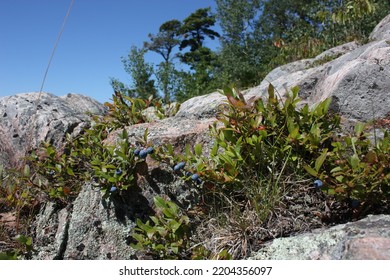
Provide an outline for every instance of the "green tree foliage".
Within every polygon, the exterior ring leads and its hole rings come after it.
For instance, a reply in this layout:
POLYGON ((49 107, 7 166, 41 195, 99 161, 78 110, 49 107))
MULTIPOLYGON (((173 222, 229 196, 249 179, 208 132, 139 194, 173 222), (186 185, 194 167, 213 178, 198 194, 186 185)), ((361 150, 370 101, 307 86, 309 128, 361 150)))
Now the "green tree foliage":
POLYGON ((172 58, 171 56, 174 48, 180 44, 179 33, 181 26, 181 22, 177 20, 172 20, 164 23, 160 26, 159 31, 157 35, 150 34, 148 35, 150 42, 145 42, 144 47, 148 50, 155 52, 161 55, 166 63, 170 62, 172 58))
POLYGON ((219 38, 221 36, 217 32, 209 28, 215 25, 216 20, 214 15, 210 13, 210 8, 205 8, 203 9, 198 9, 184 20, 181 29, 181 34, 183 34, 184 38, 181 42, 180 47, 181 50, 187 47, 190 47, 192 52, 202 47, 204 40, 208 37, 211 39, 219 38))
POLYGON ((132 46, 130 51, 127 57, 122 57, 122 61, 124 65, 125 71, 132 77, 133 84, 130 88, 122 83, 117 79, 112 79, 111 84, 114 90, 130 97, 136 97, 140 98, 147 99, 151 96, 154 98, 157 97, 157 90, 155 86, 155 82, 152 78, 153 72, 154 72, 152 64, 146 62, 144 56, 147 50, 143 48, 140 49, 134 46, 132 46))
POLYGON ((219 33, 210 28, 216 24, 216 17, 211 13, 210 8, 205 8, 203 9, 198 9, 184 20, 180 31, 183 38, 180 44, 180 51, 189 48, 189 51, 178 55, 181 61, 182 62, 190 66, 191 71, 187 72, 182 71, 181 76, 183 84, 183 91, 178 96, 179 100, 184 100, 191 97, 207 93, 207 92, 216 88, 214 82, 214 73, 217 66, 217 54, 203 44, 207 38, 212 39, 213 40, 220 37, 219 33))
POLYGON ((254 40, 253 33, 263 1, 259 0, 216 0, 217 6, 217 11, 216 16, 223 32, 223 35, 220 40, 222 49, 219 54, 219 61, 221 65, 221 71, 218 72, 218 79, 220 84, 224 84, 233 83, 238 86, 243 85, 249 85, 257 83, 259 79, 257 73, 261 66, 261 61, 260 57, 263 56, 262 51, 262 46, 261 41, 254 40))
POLYGON ((157 80, 158 85, 160 90, 164 93, 164 100, 165 104, 167 104, 174 99, 178 100, 178 96, 181 94, 183 86, 181 79, 180 73, 175 67, 173 62, 161 62, 157 67, 155 73, 157 80))
POLYGON ((158 53, 162 56, 163 60, 158 66, 156 74, 159 86, 163 93, 165 102, 168 103, 173 95, 175 95, 176 87, 174 86, 178 83, 175 83, 176 77, 176 71, 172 62, 173 58, 172 56, 174 48, 180 44, 179 36, 179 31, 181 26, 181 22, 177 20, 172 20, 164 23, 160 26, 158 35, 148 34, 150 42, 145 42, 144 47, 148 50, 158 53))
POLYGON ((390 3, 386 0, 361 0, 339 1, 326 0, 322 1, 298 0, 253 0, 249 1, 241 0, 216 0, 217 6, 217 18, 223 31, 223 35, 221 40, 222 48, 220 52, 220 59, 223 71, 217 75, 220 80, 225 83, 229 81, 244 87, 259 83, 269 71, 278 66, 286 63, 304 58, 312 57, 327 49, 343 43, 355 40, 364 42, 374 27, 390 10, 390 3))

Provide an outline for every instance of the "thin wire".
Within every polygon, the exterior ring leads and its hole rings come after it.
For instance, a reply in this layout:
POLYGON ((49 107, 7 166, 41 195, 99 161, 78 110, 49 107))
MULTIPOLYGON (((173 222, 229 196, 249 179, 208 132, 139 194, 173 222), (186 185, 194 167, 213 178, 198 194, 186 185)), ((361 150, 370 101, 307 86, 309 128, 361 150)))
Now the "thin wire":
POLYGON ((33 115, 33 121, 31 122, 31 126, 30 137, 29 142, 26 148, 25 152, 29 152, 31 149, 33 144, 32 142, 34 129, 37 118, 38 105, 42 95, 44 86, 47 76, 49 70, 55 53, 61 37, 66 25, 68 19, 70 14, 70 12, 74 3, 74 0, 71 0, 71 2, 64 19, 61 28, 54 46, 48 63, 43 77, 38 97, 35 103, 35 111, 33 115))
POLYGON ((67 21, 72 7, 74 2, 74 0, 72 0, 69 7, 63 22, 61 29, 59 33, 55 44, 53 49, 47 66, 42 82, 39 93, 41 94, 44 86, 49 69, 58 45, 58 44, 63 32, 67 21))

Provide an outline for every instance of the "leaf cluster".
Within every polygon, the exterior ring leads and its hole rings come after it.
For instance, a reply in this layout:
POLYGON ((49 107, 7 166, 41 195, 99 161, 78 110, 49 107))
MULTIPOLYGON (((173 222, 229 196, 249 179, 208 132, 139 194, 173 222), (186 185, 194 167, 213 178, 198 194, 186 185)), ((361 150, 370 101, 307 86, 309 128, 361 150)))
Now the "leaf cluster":
POLYGON ((332 148, 325 152, 316 160, 314 168, 309 166, 305 167, 310 174, 321 179, 324 183, 324 191, 341 199, 359 204, 361 214, 376 206, 388 203, 390 198, 390 134, 385 130, 383 138, 377 139, 374 145, 365 131, 366 124, 359 123, 355 127, 354 133, 346 135, 337 140, 332 142, 332 148))
POLYGON ((191 233, 189 217, 181 213, 180 208, 174 203, 157 196, 154 199, 156 210, 156 215, 149 218, 151 219, 144 223, 138 218, 136 222, 137 226, 132 236, 137 242, 130 245, 135 249, 145 251, 146 254, 150 254, 155 259, 179 259, 188 258, 188 250, 190 246, 190 239, 191 233))

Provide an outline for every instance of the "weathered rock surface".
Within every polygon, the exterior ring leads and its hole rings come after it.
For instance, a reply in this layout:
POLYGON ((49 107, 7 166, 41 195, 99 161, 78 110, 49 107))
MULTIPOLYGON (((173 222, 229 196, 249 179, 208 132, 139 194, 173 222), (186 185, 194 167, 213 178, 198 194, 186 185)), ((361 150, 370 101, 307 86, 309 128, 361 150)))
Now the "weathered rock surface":
POLYGON ((69 133, 74 136, 81 132, 89 122, 89 118, 85 112, 90 112, 94 114, 103 114, 104 108, 101 104, 89 97, 76 94, 69 94, 62 97, 59 97, 49 93, 27 93, 4 97, 0 99, 0 164, 9 165, 13 165, 29 150, 38 146, 41 141, 48 141, 59 147, 63 141, 65 134, 69 133))
POLYGON ((272 260, 390 260, 390 215, 379 215, 377 216, 369 216, 366 218, 358 221, 340 225, 327 229, 314 230, 313 232, 299 235, 294 237, 280 238, 274 240, 258 253, 256 253, 252 259, 272 260))
POLYGON ((370 40, 375 41, 386 40, 390 39, 390 14, 389 14, 374 28, 373 32, 369 35, 370 40))
POLYGON ((129 259, 134 252, 129 245, 129 233, 135 224, 135 219, 139 218, 144 219, 151 212, 148 201, 134 189, 130 191, 121 193, 121 195, 113 195, 110 199, 104 200, 99 189, 86 184, 78 197, 71 206, 61 209, 56 209, 55 204, 48 202, 37 217, 36 228, 35 246, 39 247, 38 254, 33 257, 36 259, 129 259))

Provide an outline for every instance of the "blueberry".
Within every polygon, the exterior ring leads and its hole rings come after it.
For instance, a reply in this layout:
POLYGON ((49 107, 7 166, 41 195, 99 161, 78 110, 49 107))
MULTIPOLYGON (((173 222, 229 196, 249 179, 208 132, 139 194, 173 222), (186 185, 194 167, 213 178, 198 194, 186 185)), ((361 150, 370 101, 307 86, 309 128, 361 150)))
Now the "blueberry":
POLYGON ((315 188, 321 188, 323 186, 323 182, 320 180, 318 179, 314 181, 314 184, 315 188))
POLYGON ((112 186, 110 190, 110 192, 114 192, 118 189, 114 186, 112 186))
POLYGON ((190 172, 186 172, 185 175, 187 177, 189 177, 193 175, 194 174, 190 172))
POLYGON ((199 175, 197 174, 193 174, 191 177, 191 178, 193 181, 197 181, 199 179, 199 175))
POLYGON ((146 149, 146 153, 148 154, 152 154, 154 151, 153 147, 149 147, 146 149))
POLYGON ((145 159, 146 158, 148 154, 147 154, 146 150, 141 150, 139 153, 139 157, 143 159, 145 159))
POLYGON ((354 208, 358 208, 360 204, 360 202, 358 200, 354 199, 352 199, 351 202, 351 207, 354 208))
POLYGON ((191 177, 191 179, 197 183, 197 184, 201 184, 202 182, 202 181, 199 176, 198 174, 193 174, 191 177))
POLYGON ((121 169, 117 169, 116 171, 116 175, 121 175, 122 174, 122 170, 121 169))
POLYGON ((134 150, 134 155, 138 156, 140 152, 140 149, 138 148, 134 150))
POLYGON ((54 176, 56 172, 53 170, 52 169, 49 173, 49 175, 54 176))
POLYGON ((175 165, 173 169, 175 170, 173 171, 177 171, 181 169, 185 166, 185 162, 181 162, 179 163, 176 165, 175 165))

